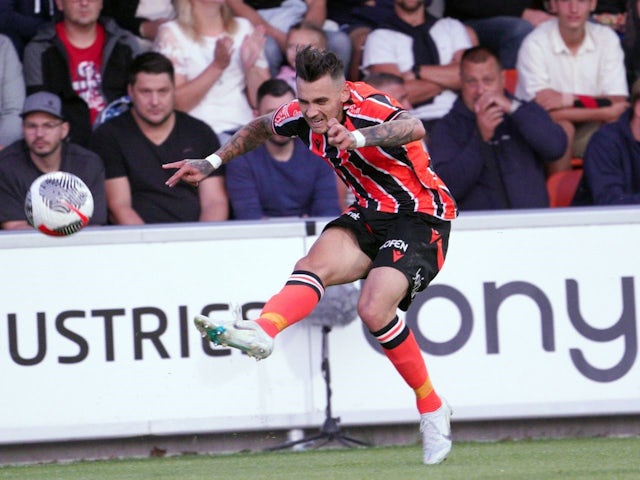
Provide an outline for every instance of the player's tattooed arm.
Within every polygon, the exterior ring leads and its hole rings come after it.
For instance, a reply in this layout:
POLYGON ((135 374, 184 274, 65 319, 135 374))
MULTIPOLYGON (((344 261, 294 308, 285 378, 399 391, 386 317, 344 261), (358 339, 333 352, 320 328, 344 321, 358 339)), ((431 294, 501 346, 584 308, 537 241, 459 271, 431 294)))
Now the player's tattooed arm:
POLYGON ((422 139, 426 133, 422 122, 417 118, 405 112, 404 112, 393 120, 376 125, 371 127, 360 129, 360 131, 363 135, 368 146, 388 146, 403 145, 413 141, 422 139))
POLYGON ((235 133, 229 140, 217 153, 221 158, 223 163, 227 162, 239 155, 243 154, 256 148, 267 140, 273 133, 271 126, 271 114, 267 114, 256 118, 235 133))

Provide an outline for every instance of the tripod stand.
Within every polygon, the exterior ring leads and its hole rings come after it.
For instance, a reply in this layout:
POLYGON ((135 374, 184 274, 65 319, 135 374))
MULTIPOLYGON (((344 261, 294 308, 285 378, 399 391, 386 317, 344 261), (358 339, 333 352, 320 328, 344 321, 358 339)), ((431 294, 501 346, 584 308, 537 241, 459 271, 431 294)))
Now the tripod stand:
POLYGON ((325 382, 327 403, 325 413, 325 420, 321 428, 318 433, 301 439, 286 442, 276 446, 265 449, 271 451, 289 448, 301 444, 312 443, 314 447, 320 447, 332 441, 337 441, 343 445, 349 447, 353 447, 357 445, 364 446, 369 446, 369 443, 350 437, 343 434, 339 425, 340 417, 333 417, 331 405, 331 382, 329 361, 328 354, 328 335, 331 331, 331 327, 325 325, 322 328, 322 360, 321 367, 325 382), (320 443, 315 443, 321 440, 325 440, 320 443))

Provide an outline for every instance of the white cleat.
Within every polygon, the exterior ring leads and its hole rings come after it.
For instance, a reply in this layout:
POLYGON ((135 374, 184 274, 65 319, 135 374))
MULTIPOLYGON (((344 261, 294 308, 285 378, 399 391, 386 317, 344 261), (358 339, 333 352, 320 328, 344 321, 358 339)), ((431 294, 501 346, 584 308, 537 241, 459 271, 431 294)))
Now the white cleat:
POLYGON ((423 447, 423 464, 437 464, 445 460, 452 447, 452 441, 450 424, 450 420, 452 413, 452 409, 443 398, 441 406, 437 411, 421 414, 420 431, 422 435, 423 447))
POLYGON ((203 338, 206 338, 216 345, 234 347, 259 360, 266 358, 272 353, 274 341, 255 321, 216 322, 205 316, 201 315, 197 315, 194 320, 195 326, 200 332, 203 338))

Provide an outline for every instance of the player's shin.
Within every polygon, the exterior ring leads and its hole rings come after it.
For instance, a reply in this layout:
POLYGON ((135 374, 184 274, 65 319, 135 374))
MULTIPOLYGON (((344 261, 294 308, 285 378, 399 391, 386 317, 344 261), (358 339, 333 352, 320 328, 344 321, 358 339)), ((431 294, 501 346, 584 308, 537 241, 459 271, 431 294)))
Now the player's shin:
POLYGON ((285 328, 301 320, 311 313, 324 294, 324 286, 320 278, 311 272, 299 270, 292 273, 282 290, 272 297, 265 305, 259 317, 256 321, 267 334, 274 337, 285 328))
POLYGON ((421 414, 435 411, 442 405, 442 401, 433 388, 428 373, 421 351, 413 333, 406 324, 404 320, 396 316, 387 326, 377 332, 371 332, 383 348, 384 352, 408 385, 415 391, 417 408, 421 414))

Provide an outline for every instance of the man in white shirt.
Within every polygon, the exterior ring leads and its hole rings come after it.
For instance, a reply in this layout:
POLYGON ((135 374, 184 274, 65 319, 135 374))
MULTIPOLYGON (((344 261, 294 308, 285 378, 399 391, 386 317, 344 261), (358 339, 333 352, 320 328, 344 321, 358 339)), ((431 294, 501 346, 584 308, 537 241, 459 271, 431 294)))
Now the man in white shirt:
POLYGON ((627 107, 626 100, 628 93, 623 53, 618 36, 608 27, 588 22, 591 11, 595 9, 597 0, 550 0, 550 8, 558 17, 541 24, 525 38, 519 52, 517 65, 518 77, 516 96, 526 100, 533 99, 549 112, 554 120, 564 128, 570 142, 564 157, 550 165, 549 173, 570 169, 572 157, 581 157, 591 135, 602 123, 615 121, 627 107))
POLYGON ((398 75, 404 78, 409 101, 413 107, 411 113, 421 119, 425 125, 428 136, 435 121, 448 113, 457 97, 456 91, 460 88, 459 61, 463 51, 472 46, 477 45, 477 38, 474 32, 459 21, 451 18, 436 19, 427 13, 425 0, 394 0, 394 15, 389 19, 388 24, 381 28, 374 29, 368 36, 364 47, 362 67, 366 74, 385 72, 398 75), (416 58, 421 43, 425 43, 432 54, 416 58))

